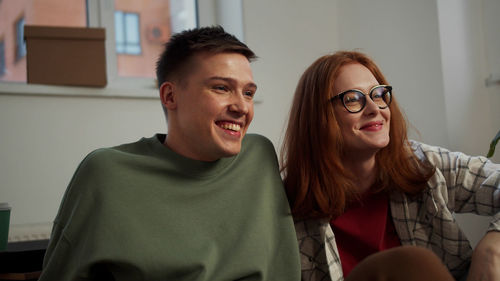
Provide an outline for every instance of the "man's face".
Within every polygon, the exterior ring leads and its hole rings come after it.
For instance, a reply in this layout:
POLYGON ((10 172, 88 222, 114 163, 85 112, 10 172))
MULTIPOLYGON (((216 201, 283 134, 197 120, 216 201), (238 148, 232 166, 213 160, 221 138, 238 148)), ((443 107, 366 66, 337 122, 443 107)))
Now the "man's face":
POLYGON ((221 158, 236 155, 240 151, 243 138, 253 117, 253 97, 257 88, 254 82, 249 62, 245 56, 235 53, 208 54, 197 54, 191 59, 190 68, 186 76, 181 78, 181 82, 165 82, 161 88, 162 101, 168 110, 168 132, 166 143, 172 150, 184 156, 201 161, 214 161, 221 158))

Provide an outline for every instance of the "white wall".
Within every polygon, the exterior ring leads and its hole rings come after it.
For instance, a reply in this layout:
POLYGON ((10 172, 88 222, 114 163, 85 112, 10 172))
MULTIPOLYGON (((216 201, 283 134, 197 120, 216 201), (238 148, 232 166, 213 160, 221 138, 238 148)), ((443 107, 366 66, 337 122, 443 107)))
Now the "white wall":
MULTIPOLYGON (((500 54, 492 52, 488 54, 487 46, 490 39, 500 43, 500 35, 498 31, 500 27, 500 20, 497 16, 500 12, 500 2, 493 0, 472 1, 464 0, 438 0, 438 6, 441 48, 441 61, 442 65, 447 128, 450 149, 457 150, 473 155, 486 155, 490 142, 500 128, 500 86, 486 87, 485 80, 493 69, 500 69, 500 54), (496 32, 491 32, 492 26, 497 26, 496 32), (485 18, 484 12, 491 13, 489 17, 485 18)), ((482 236, 491 218, 472 215, 457 215, 457 220, 461 223, 472 241, 477 242, 482 236)), ((492 160, 500 164, 500 149, 498 149, 492 160)))
POLYGON ((394 95, 405 112, 410 123, 419 131, 421 136, 414 130, 410 130, 410 136, 415 139, 437 145, 445 146, 449 143, 446 128, 446 116, 444 111, 443 82, 441 69, 438 18, 435 1, 391 0, 366 1, 360 0, 339 0, 339 6, 340 38, 341 47, 347 49, 358 49, 370 55, 378 64, 389 82, 394 88, 394 95))
MULTIPOLYGON (((485 59, 475 67, 476 59, 482 48, 462 41, 457 42, 471 58, 464 61, 449 55, 459 51, 445 34, 460 29, 464 34, 451 35, 455 38, 470 36, 469 40, 480 42, 482 29, 477 22, 482 18, 476 3, 462 10, 463 17, 470 19, 470 23, 453 24, 458 14, 442 12, 458 7, 456 1, 465 5, 468 0, 381 0, 373 1, 351 0, 243 0, 244 41, 259 55, 259 60, 253 63, 254 77, 258 85, 258 98, 264 102, 255 105, 255 117, 249 131, 267 135, 279 148, 295 86, 300 75, 317 57, 341 49, 359 48, 372 56, 381 67, 390 82, 396 88, 395 95, 410 121, 421 133, 421 138, 413 131, 411 136, 431 144, 440 145, 473 154, 484 154, 493 131, 500 128, 500 96, 497 86, 479 91, 466 87, 481 84, 485 59), (477 99, 476 93, 481 97, 479 105, 467 106, 471 98, 477 99), (468 91, 455 93, 462 81, 468 91), (455 121, 463 116, 473 119, 455 121)), ((64 97, 45 97, 0 95, 0 201, 12 204, 12 225, 53 221, 62 195, 76 167, 86 153, 95 148, 127 142, 165 130, 165 123, 158 100, 64 97)), ((485 225, 476 227, 471 219, 467 231, 479 238, 485 225)))
POLYGON ((12 206, 11 217, 11 224, 19 224, 49 222, 53 219, 64 191, 77 165, 87 153, 96 148, 134 141, 143 136, 150 136, 157 132, 164 132, 166 127, 159 102, 155 100, 145 100, 61 97, 11 96, 0 95, 0 201, 7 202, 12 206))
MULTIPOLYGON (((489 147, 490 141, 500 128, 500 86, 486 87, 485 81, 493 68, 500 69, 500 49, 497 49, 497 53, 491 52, 489 56, 486 51, 487 39, 495 39, 500 42, 500 20, 498 16, 490 18, 496 19, 496 23, 488 23, 498 27, 495 33, 486 33, 486 27, 483 14, 485 10, 496 15, 500 14, 500 2, 493 0, 474 1, 462 0, 438 0, 441 47, 441 57, 443 73, 444 93, 446 107, 447 131, 449 138, 449 148, 459 150, 475 155, 485 155, 489 147), (496 61, 499 65, 488 65, 496 61), (488 4, 493 2, 497 2, 496 6, 488 4)), ((497 153, 493 159, 500 163, 500 153, 497 153)))
POLYGON ((300 76, 306 68, 318 57, 338 48, 338 38, 335 1, 325 0, 304 1, 300 0, 250 0, 244 2, 245 37, 248 45, 255 51, 259 58, 253 65, 254 77, 258 85, 258 94, 264 101, 255 108, 255 115, 251 131, 260 133, 270 138, 276 147, 280 146, 295 88, 300 76))

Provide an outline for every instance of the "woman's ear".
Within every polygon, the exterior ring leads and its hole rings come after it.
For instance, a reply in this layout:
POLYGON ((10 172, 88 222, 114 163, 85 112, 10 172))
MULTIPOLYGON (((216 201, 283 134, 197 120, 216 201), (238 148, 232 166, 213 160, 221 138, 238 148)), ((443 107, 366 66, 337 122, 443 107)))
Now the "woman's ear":
POLYGON ((161 102, 165 108, 166 108, 170 110, 175 110, 177 107, 177 102, 175 90, 175 84, 171 82, 164 82, 160 87, 160 96, 161 102))

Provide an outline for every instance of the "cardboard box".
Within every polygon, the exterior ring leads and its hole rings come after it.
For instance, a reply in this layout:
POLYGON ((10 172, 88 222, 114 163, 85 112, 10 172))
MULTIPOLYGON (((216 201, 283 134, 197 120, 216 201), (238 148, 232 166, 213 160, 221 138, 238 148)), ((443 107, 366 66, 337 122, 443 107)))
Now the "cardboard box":
POLYGON ((26 40, 27 54, 27 79, 28 83, 57 85, 90 86, 103 87, 107 84, 106 71, 105 36, 105 30, 102 28, 87 28, 35 26, 25 25, 24 34, 26 40))

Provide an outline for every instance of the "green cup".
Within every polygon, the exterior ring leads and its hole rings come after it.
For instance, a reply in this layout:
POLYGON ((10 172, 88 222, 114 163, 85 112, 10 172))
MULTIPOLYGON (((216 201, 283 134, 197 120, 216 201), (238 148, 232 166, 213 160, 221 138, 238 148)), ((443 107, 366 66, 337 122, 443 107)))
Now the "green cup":
POLYGON ((8 237, 10 222, 10 216, 11 208, 8 203, 0 203, 0 251, 5 250, 6 250, 8 241, 8 237))

